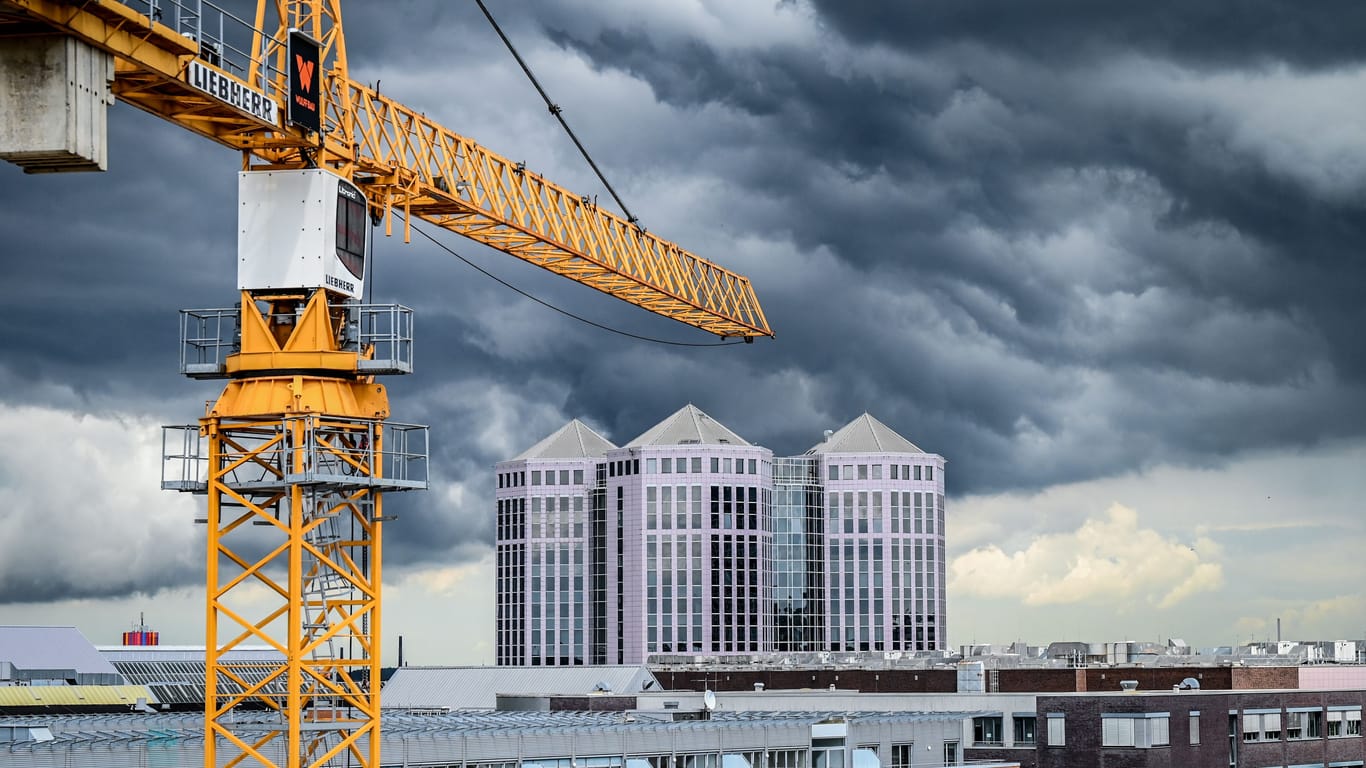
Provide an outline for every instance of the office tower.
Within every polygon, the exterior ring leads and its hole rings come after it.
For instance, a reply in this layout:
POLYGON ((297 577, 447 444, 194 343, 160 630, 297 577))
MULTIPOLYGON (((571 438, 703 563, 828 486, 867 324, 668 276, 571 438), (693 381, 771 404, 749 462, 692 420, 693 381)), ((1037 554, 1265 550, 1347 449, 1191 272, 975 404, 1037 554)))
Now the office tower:
POLYGON ((655 654, 727 655, 811 651, 935 650, 944 646, 943 458, 924 451, 865 413, 800 456, 775 459, 769 449, 752 444, 690 404, 619 448, 576 419, 516 458, 497 464, 497 664, 636 664, 655 654))

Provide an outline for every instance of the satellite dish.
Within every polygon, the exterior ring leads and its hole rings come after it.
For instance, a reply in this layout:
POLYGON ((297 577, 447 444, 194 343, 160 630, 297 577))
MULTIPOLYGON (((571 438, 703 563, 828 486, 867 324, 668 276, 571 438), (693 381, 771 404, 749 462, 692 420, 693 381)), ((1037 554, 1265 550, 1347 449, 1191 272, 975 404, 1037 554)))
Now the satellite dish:
POLYGON ((705 690, 703 700, 704 706, 707 711, 711 711, 715 709, 716 705, 716 697, 713 691, 709 690, 705 690))

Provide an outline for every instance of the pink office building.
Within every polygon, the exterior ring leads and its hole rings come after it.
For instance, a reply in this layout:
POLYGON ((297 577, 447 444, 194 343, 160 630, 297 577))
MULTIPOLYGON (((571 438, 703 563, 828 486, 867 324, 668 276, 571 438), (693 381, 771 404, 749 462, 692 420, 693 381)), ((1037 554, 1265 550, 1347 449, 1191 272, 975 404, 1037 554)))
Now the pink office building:
POLYGON ((497 464, 497 587, 496 660, 499 665, 636 664, 655 654, 721 655, 834 650, 935 650, 944 644, 944 458, 923 451, 865 413, 799 457, 774 459, 771 450, 752 444, 690 404, 620 448, 575 419, 516 458, 497 464))

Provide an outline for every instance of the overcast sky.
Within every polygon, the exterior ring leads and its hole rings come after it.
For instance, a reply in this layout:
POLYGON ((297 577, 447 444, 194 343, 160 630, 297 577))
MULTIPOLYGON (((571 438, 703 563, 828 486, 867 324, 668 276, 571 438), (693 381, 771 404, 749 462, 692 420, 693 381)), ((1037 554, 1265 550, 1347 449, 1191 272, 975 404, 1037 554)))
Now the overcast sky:
MULTIPOLYGON (((638 342, 585 326, 519 297, 421 240, 377 239, 375 297, 417 309, 417 374, 388 381, 396 420, 432 425, 433 490, 396 500, 402 519, 385 527, 387 662, 401 632, 413 663, 492 663, 492 468, 578 416, 621 445, 689 401, 778 456, 800 453, 865 410, 949 463, 949 643, 1183 638, 1200 647, 1274 637, 1277 617, 1287 638, 1366 639, 1366 509, 1366 214, 1366 8, 1357 3, 1090 2, 667 0, 489 2, 491 8, 634 213, 652 231, 750 277, 778 338, 741 346, 690 349, 638 342)), ((236 155, 121 103, 110 110, 108 173, 34 177, 0 166, 0 228, 8 294, 0 309, 6 339, 0 366, 0 622, 77 624, 94 642, 111 643, 143 610, 166 642, 203 643, 203 528, 191 524, 200 500, 159 491, 160 424, 192 423, 218 388, 178 377, 177 310, 234 303, 236 155)), ((473 4, 430 1, 347 6, 351 75, 577 192, 608 198, 473 4)), ((448 234, 442 241, 523 288, 595 321, 654 337, 704 343, 710 338, 448 234)))

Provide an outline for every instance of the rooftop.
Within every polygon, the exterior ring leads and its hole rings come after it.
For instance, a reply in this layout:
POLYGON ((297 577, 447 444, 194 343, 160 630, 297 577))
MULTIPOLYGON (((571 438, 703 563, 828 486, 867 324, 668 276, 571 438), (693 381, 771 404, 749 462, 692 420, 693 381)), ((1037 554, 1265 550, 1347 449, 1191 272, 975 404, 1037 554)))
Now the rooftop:
POLYGON ((841 428, 832 433, 821 442, 806 451, 807 455, 830 453, 925 453, 920 448, 866 412, 841 428))
POLYGON ((630 442, 626 447, 671 446, 682 444, 727 445, 751 446, 749 442, 693 405, 689 403, 630 442))
POLYGON ((598 458, 604 456, 606 451, 616 448, 615 445, 578 419, 573 419, 554 433, 540 441, 512 460, 598 458))

